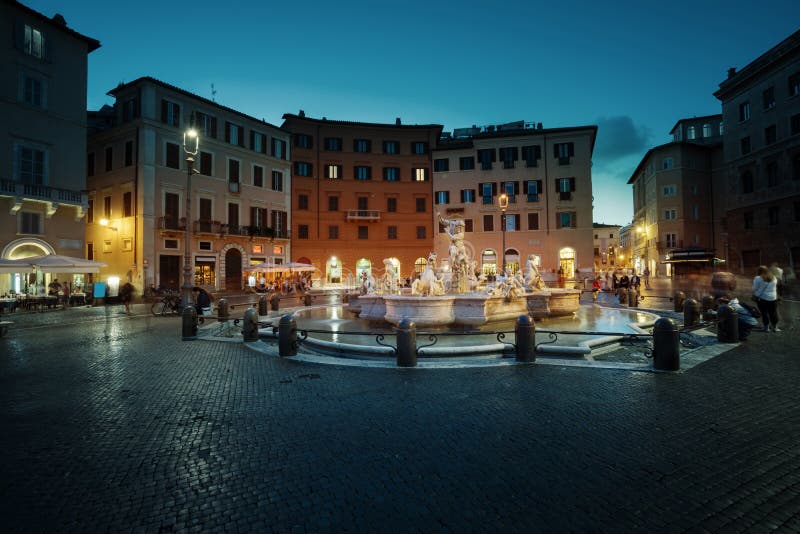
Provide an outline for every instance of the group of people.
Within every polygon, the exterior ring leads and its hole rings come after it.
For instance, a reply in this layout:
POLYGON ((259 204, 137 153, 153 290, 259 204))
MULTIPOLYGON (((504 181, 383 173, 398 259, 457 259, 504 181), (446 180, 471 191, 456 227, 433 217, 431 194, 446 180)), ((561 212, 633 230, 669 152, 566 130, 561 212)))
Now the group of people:
POLYGON ((747 339, 751 331, 757 327, 760 319, 763 325, 763 331, 767 333, 776 333, 781 332, 778 323, 777 304, 782 288, 782 269, 776 273, 775 266, 771 268, 761 264, 757 269, 752 285, 752 298, 756 305, 753 306, 736 298, 720 299, 738 313, 738 322, 739 338, 742 342, 747 339))

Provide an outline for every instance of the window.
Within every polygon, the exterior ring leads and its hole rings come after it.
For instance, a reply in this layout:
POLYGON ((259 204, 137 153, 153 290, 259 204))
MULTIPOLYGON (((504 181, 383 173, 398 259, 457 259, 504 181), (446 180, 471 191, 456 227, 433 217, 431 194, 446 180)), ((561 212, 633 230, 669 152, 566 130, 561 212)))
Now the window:
POLYGON ((368 226, 358 226, 358 239, 361 240, 367 240, 369 237, 368 226))
POLYGON ((329 196, 328 199, 328 211, 330 211, 334 212, 339 210, 339 197, 337 196, 329 196))
POLYGON ((167 249, 178 249, 178 240, 176 239, 165 239, 164 242, 164 248, 167 249))
MULTIPOLYGON (((240 161, 233 159, 228 159, 228 182, 238 184, 240 181, 240 161)), ((238 192, 238 188, 237 190, 232 192, 238 192)))
POLYGON ((354 152, 361 153, 367 153, 371 152, 371 141, 367 139, 354 139, 354 152))
POLYGON ((677 213, 676 209, 666 209, 664 212, 664 219, 667 220, 676 220, 677 218, 677 213))
POLYGON ((694 125, 688 127, 687 132, 687 139, 692 140, 696 139, 696 129, 694 125))
POLYGON ((32 77, 23 73, 22 76, 20 100, 24 103, 37 108, 41 108, 45 107, 44 90, 44 84, 40 79, 32 77))
POLYGON ((329 225, 328 228, 328 239, 335 240, 339 239, 339 226, 337 225, 329 225))
POLYGON ((505 169, 511 169, 515 167, 515 162, 518 158, 518 147, 503 147, 499 149, 499 157, 502 162, 505 169))
POLYGON ((211 222, 213 218, 213 202, 212 198, 202 197, 199 200, 199 218, 198 231, 203 232, 211 232, 211 222))
POLYGON ((428 181, 429 177, 429 168, 413 168, 412 171, 415 181, 419 182, 423 182, 428 181))
POLYGON ((675 233, 669 233, 665 234, 665 243, 667 248, 676 248, 678 245, 677 234, 675 233))
POLYGON ((217 122, 216 118, 198 111, 199 112, 195 112, 195 119, 197 128, 201 136, 205 138, 217 138, 217 122))
POLYGON ((327 151, 342 151, 342 138, 336 137, 326 137, 324 140, 324 149, 327 151))
POLYGON ((277 210, 273 209, 270 215, 271 219, 271 226, 274 230, 276 236, 283 237, 287 237, 285 233, 287 226, 288 216, 285 211, 277 210))
POLYGON ((229 122, 225 122, 225 141, 232 145, 244 147, 244 127, 229 122))
POLYGON ((239 227, 239 204, 230 202, 228 204, 228 224, 232 234, 233 233, 237 232, 239 227))
POLYGON ((139 105, 139 101, 138 97, 126 100, 122 104, 122 122, 126 123, 131 121, 140 116, 139 105))
POLYGON ((556 212, 556 218, 557 228, 576 228, 576 212, 556 212))
POLYGON ((365 196, 361 196, 357 197, 357 209, 361 211, 364 211, 369 209, 368 205, 369 201, 369 198, 365 196))
POLYGON ((199 160, 200 166, 199 170, 201 175, 209 176, 213 176, 213 158, 211 153, 201 151, 199 160))
POLYGON ((793 156, 792 161, 792 180, 800 180, 800 154, 798 154, 793 156))
POLYGON ((294 175, 308 177, 312 176, 312 164, 305 162, 294 162, 294 175))
POLYGON ((357 180, 371 180, 371 167, 367 166, 354 166, 354 178, 357 180))
POLYGON ((746 171, 740 176, 741 190, 742 194, 752 193, 754 190, 754 177, 750 171, 746 171))
POLYGON ((280 171, 272 171, 272 191, 283 191, 283 173, 280 171))
POLYGON ((387 227, 387 239, 390 240, 396 240, 398 239, 397 226, 391 225, 387 227))
POLYGON ((699 220, 700 216, 699 210, 699 206, 695 205, 692 210, 692 215, 694 220, 699 220))
POLYGON ((383 170, 383 177, 384 181, 400 181, 400 168, 396 167, 385 167, 383 170))
POLYGON ((113 169, 113 147, 105 147, 105 171, 108 172, 113 169))
POLYGON ((124 161, 124 165, 127 167, 133 165, 133 141, 127 141, 125 144, 124 161))
POLYGON ((489 214, 485 214, 484 216, 483 214, 483 230, 484 232, 493 231, 493 223, 494 219, 493 215, 489 214))
POLYGON ((308 210, 309 198, 307 194, 299 194, 298 197, 298 210, 308 210))
POLYGON ((570 142, 566 143, 554 143, 554 157, 558 159, 560 165, 566 165, 570 163, 570 158, 574 156, 574 142, 570 142))
POLYGON ((720 136, 724 135, 724 124, 725 123, 721 122, 719 124, 719 134, 720 136))
POLYGON ((19 211, 19 232, 23 234, 43 234, 42 221, 41 213, 19 211))
POLYGON ((519 191, 519 182, 513 181, 503 182, 502 185, 503 192, 507 195, 510 203, 516 203, 516 196, 519 191))
POLYGON ((465 157, 459 157, 459 170, 473 170, 475 167, 475 158, 472 156, 465 157))
POLYGON ((752 230, 754 227, 754 215, 752 211, 750 212, 743 212, 743 223, 744 229, 748 230, 752 230))
POLYGON ((306 134, 294 134, 294 146, 298 148, 310 149, 313 148, 313 140, 311 136, 306 134))
POLYGON ((309 228, 307 224, 299 224, 298 227, 298 239, 308 239, 309 233, 309 228))
POLYGON ((397 212, 397 198, 393 197, 389 197, 388 199, 387 197, 387 212, 393 213, 397 212))
POLYGON ((86 255, 87 259, 92 260, 94 259, 93 252, 93 243, 91 242, 87 242, 87 250, 86 255))
POLYGON ((132 191, 127 191, 123 193, 123 217, 130 217, 133 215, 132 204, 132 191))
POLYGON ((663 186, 663 196, 673 196, 677 195, 677 189, 676 185, 672 184, 668 185, 663 186))
POLYGON ((424 155, 428 153, 428 142, 411 142, 411 153, 415 155, 424 155))
POLYGON ((478 149, 477 152, 477 158, 481 165, 481 170, 492 170, 492 165, 496 158, 495 149, 478 149))
POLYGON ((253 186, 261 188, 264 184, 264 167, 257 165, 253 165, 253 186))
POLYGON ((575 189, 575 180, 574 176, 569 178, 564 178, 556 179, 556 190, 559 194, 559 200, 572 200, 572 193, 575 189))
POLYGON ((796 222, 800 222, 800 201, 795 201, 794 204, 794 221, 796 222))
POLYGON ((90 176, 94 176, 95 172, 95 153, 92 152, 87 155, 87 176, 92 177, 90 176))
POLYGON ((93 223, 94 207, 94 201, 93 197, 88 199, 87 218, 87 223, 93 223))
POLYGON ((465 232, 473 232, 473 220, 471 219, 464 219, 465 225, 465 232))
POLYGON ((539 230, 539 213, 528 213, 528 230, 539 230))
POLYGON ((797 72, 789 76, 788 81, 788 97, 794 97, 800 95, 800 72, 797 72))
POLYGON ((489 183, 480 183, 479 186, 482 198, 482 203, 486 205, 491 205, 493 202, 493 198, 496 194, 496 184, 493 182, 489 183))
POLYGON ((449 191, 438 191, 434 193, 435 197, 435 204, 449 204, 449 191))
POLYGON ((426 212, 427 208, 426 207, 426 199, 424 198, 417 198, 415 199, 416 211, 418 213, 422 213, 426 212))
POLYGON ((741 122, 746 121, 750 119, 750 105, 749 100, 748 102, 744 102, 739 105, 739 121, 741 122))
POLYGON ((207 251, 211 251, 212 249, 212 242, 210 241, 199 241, 199 249, 202 250, 207 251))
POLYGON ((103 217, 106 218, 111 218, 111 206, 112 200, 111 196, 105 196, 104 198, 103 217))
POLYGON ((525 182, 525 189, 527 197, 527 202, 539 202, 539 193, 542 188, 542 184, 541 180, 529 180, 525 182))
MULTIPOLYGON (((165 165, 170 168, 179 169, 180 167, 180 148, 178 144, 172 143, 167 142, 165 146, 165 165)), ((106 167, 108 167, 108 162, 107 160, 106 167)), ((108 160, 108 154, 108 152, 106 156, 108 160)))
POLYGON ((449 171, 449 159, 447 158, 434 159, 434 172, 444 172, 449 171))
POLYGON ((772 206, 768 208, 768 224, 772 226, 779 224, 779 206, 772 206))
POLYGON ((271 155, 276 158, 281 159, 286 159, 286 141, 275 138, 272 138, 271 155))
POLYGON ((768 187, 772 187, 777 186, 779 182, 778 167, 777 162, 774 161, 767 163, 766 167, 767 183, 768 187))
POLYGON ((180 106, 176 103, 163 99, 161 101, 161 122, 171 126, 178 127, 180 124, 180 106))
POLYGON ((750 136, 745 136, 747 137, 743 137, 740 141, 741 149, 741 154, 744 155, 749 154, 751 151, 751 147, 750 136))
POLYGON ((250 133, 250 146, 251 150, 259 153, 266 154, 267 140, 267 136, 264 134, 252 131, 250 133))
POLYGON ((702 129, 703 133, 703 137, 707 138, 712 136, 712 129, 710 124, 707 123, 703 125, 702 129))
POLYGON ((790 135, 795 135, 800 134, 800 114, 795 114, 790 117, 790 135))
POLYGON ((474 203, 476 200, 476 191, 473 189, 465 189, 461 191, 461 203, 474 203))
POLYGON ((664 159, 662 162, 662 169, 665 170, 669 170, 673 168, 674 166, 674 162, 673 158, 669 157, 664 159))
POLYGON ((775 107, 775 100, 774 87, 770 87, 762 92, 763 109, 767 110, 771 109, 775 107))
POLYGON ((399 154, 399 148, 400 144, 396 141, 383 141, 383 152, 386 154, 399 154))
POLYGON ((23 51, 27 54, 37 58, 43 59, 45 55, 45 39, 43 34, 40 30, 28 25, 24 25, 24 32, 23 51))
POLYGON ((541 159, 541 147, 538 145, 531 146, 522 146, 522 158, 526 163, 526 167, 538 167, 538 160, 541 159))
POLYGON ((259 207, 250 207, 250 223, 252 227, 262 228, 267 226, 267 209, 259 207))
POLYGON ((342 165, 325 165, 325 177, 328 179, 342 179, 342 169, 343 169, 342 165))
POLYGON ((765 144, 768 145, 774 144, 776 141, 776 125, 771 125, 764 129, 765 144))

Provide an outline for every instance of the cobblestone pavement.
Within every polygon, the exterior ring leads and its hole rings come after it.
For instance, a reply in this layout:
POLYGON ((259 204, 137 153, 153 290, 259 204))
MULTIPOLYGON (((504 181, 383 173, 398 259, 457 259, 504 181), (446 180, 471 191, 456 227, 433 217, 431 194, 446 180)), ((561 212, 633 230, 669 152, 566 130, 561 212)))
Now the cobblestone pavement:
POLYGON ((131 317, 119 313, 120 307, 13 316, 14 328, 0 343, 0 446, 2 450, 0 513, 3 531, 414 531, 750 531, 800 531, 800 408, 796 399, 800 357, 796 344, 798 303, 783 302, 780 310, 787 322, 782 334, 753 334, 745 344, 683 373, 646 373, 537 365, 439 370, 350 368, 301 364, 259 354, 238 343, 215 341, 180 342, 180 318, 152 318, 140 304, 131 317))

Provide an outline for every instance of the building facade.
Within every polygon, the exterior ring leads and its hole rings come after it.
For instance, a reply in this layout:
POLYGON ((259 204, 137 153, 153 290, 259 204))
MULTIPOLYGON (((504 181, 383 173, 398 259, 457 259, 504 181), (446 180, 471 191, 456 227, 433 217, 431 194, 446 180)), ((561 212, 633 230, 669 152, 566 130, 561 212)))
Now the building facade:
POLYGON ((620 245, 620 226, 602 224, 598 223, 593 223, 593 243, 594 269, 597 271, 620 268, 625 268, 627 259, 620 245))
POLYGON ((716 209, 723 215, 719 238, 728 261, 728 269, 751 275, 757 265, 776 263, 796 270, 800 265, 800 32, 799 30, 740 70, 730 69, 727 78, 714 94, 721 102, 725 129, 723 148, 725 167, 718 187, 726 193, 719 198, 716 209))
POLYGON ((195 284, 216 291, 240 291, 250 280, 247 267, 261 262, 286 263, 290 256, 290 198, 291 187, 289 135, 278 127, 155 79, 146 76, 114 88, 109 94, 115 98, 115 106, 90 114, 90 122, 97 127, 89 139, 87 166, 88 209, 86 231, 86 257, 108 263, 99 276, 112 290, 115 283, 130 281, 138 288, 154 286, 175 289, 181 287, 187 223, 191 232, 190 252, 195 284), (191 181, 189 221, 186 216, 188 162, 184 147, 184 132, 193 127, 198 132, 198 147, 193 163, 194 171, 191 181))
POLYGON ((672 275, 671 256, 677 250, 693 249, 713 257, 717 244, 714 228, 715 218, 712 199, 721 193, 714 190, 714 177, 722 167, 722 141, 723 123, 721 114, 680 120, 672 130, 673 141, 650 149, 640 162, 628 182, 633 188, 634 218, 631 231, 631 268, 641 273, 647 267, 653 277, 672 275))
MULTIPOLYGON (((3 155, 0 159, 0 258, 11 259, 47 254, 60 254, 79 257, 83 255, 85 215, 88 208, 86 190, 86 133, 87 55, 100 46, 99 42, 69 28, 63 16, 57 14, 50 18, 12 0, 0 1, 0 33, 9 37, 0 48, 0 92, 0 113, 3 125, 0 140, 3 155)), ((32 278, 21 274, 0 275, 0 292, 29 292, 43 288, 47 281, 40 272, 32 278)))
MULTIPOLYGON (((503 265, 512 273, 524 268, 531 255, 546 280, 556 280, 560 271, 566 281, 579 278, 578 269, 587 275, 593 270, 592 195, 592 156, 597 130, 597 126, 546 129, 521 121, 504 125, 459 129, 442 139, 433 154, 433 191, 435 212, 445 218, 463 218, 465 223, 465 243, 478 272, 490 277, 500 272, 503 265), (504 212, 499 204, 500 196, 505 193, 509 204, 504 212)), ((447 258, 449 241, 441 225, 434 241, 434 249, 440 258, 447 258)))
POLYGON ((309 118, 302 111, 298 114, 285 114, 282 128, 292 134, 292 261, 313 264, 317 269, 313 279, 324 285, 354 285, 365 275, 382 276, 389 270, 395 278, 410 278, 423 269, 433 241, 431 155, 442 129, 441 125, 403 125, 399 118, 394 125, 309 118))

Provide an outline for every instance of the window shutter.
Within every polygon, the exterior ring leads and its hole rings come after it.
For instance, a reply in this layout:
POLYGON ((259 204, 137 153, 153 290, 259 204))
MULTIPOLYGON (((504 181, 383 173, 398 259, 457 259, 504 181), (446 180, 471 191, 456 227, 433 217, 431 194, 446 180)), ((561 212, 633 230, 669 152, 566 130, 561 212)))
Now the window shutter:
POLYGON ((24 49, 24 22, 22 18, 17 18, 15 22, 15 45, 18 50, 23 51, 24 49))
POLYGON ((492 187, 492 196, 497 196, 497 185, 496 181, 491 183, 492 187))
POLYGON ((577 227, 577 223, 576 216, 577 212, 570 212, 571 216, 571 227, 575 228, 577 227))
POLYGON ((255 148, 255 132, 251 130, 250 133, 250 148, 251 150, 255 148))
POLYGON ((514 219, 514 230, 518 232, 521 228, 520 221, 520 214, 515 214, 513 215, 514 219))
POLYGON ((519 181, 515 181, 513 182, 514 186, 514 194, 515 196, 519 194, 519 181))
POLYGON ((212 139, 217 137, 217 119, 213 116, 210 121, 210 125, 211 135, 212 139))
POLYGON ((537 194, 543 194, 542 184, 542 180, 537 180, 537 194))
POLYGON ((576 178, 573 177, 569 178, 569 182, 570 192, 574 192, 575 190, 575 179, 576 178))
POLYGON ((555 191, 558 193, 562 192, 561 191, 559 185, 559 179, 555 179, 554 181, 555 187, 555 191))
POLYGON ((465 190, 462 189, 460 192, 460 202, 463 203, 465 202, 465 190))
POLYGON ((225 125, 225 141, 229 143, 230 141, 230 127, 231 127, 230 123, 226 122, 225 125))
POLYGON ((553 145, 554 151, 554 158, 558 159, 559 157, 559 144, 557 143, 553 145))
POLYGON ((168 114, 167 116, 168 108, 167 101, 163 99, 161 101, 161 119, 162 123, 167 123, 168 119, 168 114))
POLYGON ((568 146, 569 152, 568 152, 570 157, 573 157, 574 155, 574 143, 569 143, 568 146))
POLYGON ((237 127, 239 133, 238 138, 239 142, 239 146, 244 147, 245 147, 244 134, 244 127, 239 126, 241 127, 237 127))
POLYGON ((558 229, 562 228, 562 214, 560 213, 556 213, 556 228, 558 229))

